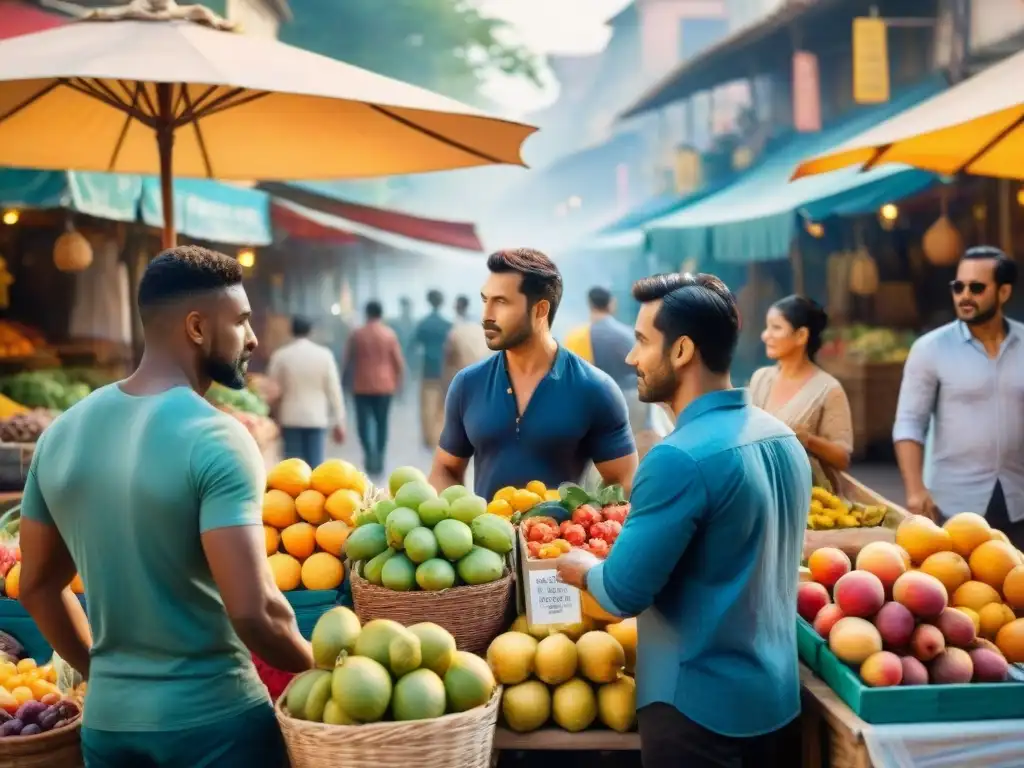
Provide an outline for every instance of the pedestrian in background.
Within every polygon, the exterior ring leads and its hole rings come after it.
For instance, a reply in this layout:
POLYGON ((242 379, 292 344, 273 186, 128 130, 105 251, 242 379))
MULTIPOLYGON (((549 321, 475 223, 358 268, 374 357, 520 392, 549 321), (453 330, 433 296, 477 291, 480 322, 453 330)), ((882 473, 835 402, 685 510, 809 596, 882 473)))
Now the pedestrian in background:
POLYGON ((403 377, 397 392, 398 399, 404 401, 413 383, 414 373, 417 367, 416 333, 417 323, 413 315, 412 300, 407 296, 401 296, 399 300, 400 311, 398 316, 391 319, 387 322, 397 336, 406 366, 406 373, 403 377))
POLYGON ((405 368, 400 342, 395 331, 382 321, 383 311, 380 301, 372 300, 365 307, 366 323, 351 334, 345 357, 346 376, 352 383, 358 435, 363 449, 365 470, 373 477, 379 477, 384 471, 389 424, 389 413, 393 397, 401 385, 405 368))
POLYGON ((457 297, 455 304, 456 319, 449 333, 445 347, 445 359, 444 382, 446 391, 456 373, 490 355, 491 351, 487 346, 481 320, 468 317, 469 298, 463 295, 457 297))
POLYGON ((281 426, 285 457, 302 459, 313 468, 325 460, 327 430, 333 427, 333 438, 336 443, 344 442, 345 410, 337 362, 331 350, 309 339, 313 325, 307 318, 295 317, 292 321, 292 341, 275 351, 269 360, 268 375, 280 387, 280 397, 277 404, 278 421, 281 426))
POLYGON ((431 308, 429 314, 420 321, 416 329, 415 338, 416 345, 421 349, 423 363, 421 372, 420 403, 422 438, 424 445, 431 449, 436 448, 442 427, 446 389, 443 376, 444 349, 452 324, 439 313, 445 299, 440 291, 433 289, 427 293, 427 301, 431 308))

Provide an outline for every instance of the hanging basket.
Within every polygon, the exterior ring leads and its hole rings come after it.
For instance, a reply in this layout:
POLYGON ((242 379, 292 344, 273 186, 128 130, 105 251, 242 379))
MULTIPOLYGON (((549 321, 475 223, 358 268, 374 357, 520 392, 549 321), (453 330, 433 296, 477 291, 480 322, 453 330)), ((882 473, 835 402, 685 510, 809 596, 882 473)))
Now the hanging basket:
POLYGON ((947 216, 943 214, 928 228, 922 239, 922 250, 929 263, 939 267, 946 267, 956 264, 963 252, 963 241, 959 232, 947 216))
POLYGON ((56 268, 63 272, 79 272, 88 268, 93 260, 93 249, 87 238, 79 232, 73 230, 64 233, 59 236, 54 246, 53 258, 56 268))

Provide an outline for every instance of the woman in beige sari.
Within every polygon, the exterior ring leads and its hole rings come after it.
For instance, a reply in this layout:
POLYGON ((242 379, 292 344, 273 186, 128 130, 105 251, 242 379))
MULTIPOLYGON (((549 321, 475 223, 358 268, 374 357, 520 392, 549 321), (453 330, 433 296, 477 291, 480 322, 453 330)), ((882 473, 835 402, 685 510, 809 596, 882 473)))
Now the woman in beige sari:
POLYGON ((822 335, 827 325, 827 315, 817 302, 795 294, 780 300, 769 309, 762 337, 767 355, 777 364, 756 371, 750 382, 751 401, 791 427, 809 453, 815 484, 836 490, 836 471, 844 471, 849 467, 853 444, 852 423, 849 403, 841 384, 815 364, 814 358, 822 343, 822 335))

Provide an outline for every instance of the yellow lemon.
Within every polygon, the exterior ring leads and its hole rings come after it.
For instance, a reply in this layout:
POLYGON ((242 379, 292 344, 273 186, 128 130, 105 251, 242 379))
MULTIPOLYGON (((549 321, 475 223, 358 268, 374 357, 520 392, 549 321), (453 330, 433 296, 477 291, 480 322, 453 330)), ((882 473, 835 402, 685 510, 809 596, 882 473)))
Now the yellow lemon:
POLYGON ((318 466, 311 474, 311 487, 327 497, 344 488, 355 492, 361 497, 367 489, 367 478, 354 465, 346 461, 338 459, 329 459, 318 466))
POLYGON ((544 483, 538 480, 528 482, 525 489, 534 493, 543 499, 547 491, 547 489, 544 483))
POLYGON ((544 501, 560 501, 560 495, 558 489, 550 489, 545 492, 544 497, 544 501))
POLYGON ((361 495, 355 491, 343 488, 332 493, 326 500, 325 509, 332 519, 342 521, 349 525, 353 525, 353 517, 356 511, 361 507, 362 501, 361 495))
POLYGON ((494 500, 503 500, 511 504, 514 496, 517 492, 517 489, 511 486, 505 486, 495 493, 494 500))
POLYGON ((325 509, 326 497, 317 490, 310 489, 301 493, 295 500, 295 508, 299 516, 308 523, 315 526, 323 523, 330 519, 325 509))
POLYGON ((543 501, 542 497, 531 491, 523 489, 515 491, 511 503, 514 510, 521 513, 527 512, 535 506, 543 501))
POLYGON ((301 565, 298 560, 290 555, 278 552, 267 559, 272 571, 276 585, 283 592, 294 590, 299 586, 301 579, 301 565))
POLYGON ((312 590, 325 590, 336 589, 344 579, 344 566, 338 558, 326 552, 319 552, 312 555, 301 565, 301 581, 306 588, 312 590))
POLYGON ((514 511, 509 502, 503 499, 496 499, 487 504, 487 512, 497 515, 504 518, 509 518, 513 515, 514 511))

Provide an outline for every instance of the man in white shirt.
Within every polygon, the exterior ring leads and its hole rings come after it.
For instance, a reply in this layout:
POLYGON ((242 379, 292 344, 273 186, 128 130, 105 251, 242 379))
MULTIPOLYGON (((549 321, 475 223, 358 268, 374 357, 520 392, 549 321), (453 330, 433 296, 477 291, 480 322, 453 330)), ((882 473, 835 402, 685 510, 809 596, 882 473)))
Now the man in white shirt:
POLYGON ((468 317, 469 298, 461 294, 456 300, 455 305, 456 318, 446 340, 444 352, 444 373, 445 389, 459 371, 483 359, 491 354, 491 350, 487 347, 481 321, 472 319, 468 317))
POLYGON ((301 458, 314 468, 324 461, 327 428, 333 426, 333 438, 338 444, 344 441, 345 411, 337 363, 330 349, 311 340, 312 323, 304 318, 294 317, 292 323, 293 340, 273 353, 269 361, 268 374, 280 388, 280 397, 278 401, 278 420, 282 429, 285 458, 301 458))

